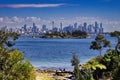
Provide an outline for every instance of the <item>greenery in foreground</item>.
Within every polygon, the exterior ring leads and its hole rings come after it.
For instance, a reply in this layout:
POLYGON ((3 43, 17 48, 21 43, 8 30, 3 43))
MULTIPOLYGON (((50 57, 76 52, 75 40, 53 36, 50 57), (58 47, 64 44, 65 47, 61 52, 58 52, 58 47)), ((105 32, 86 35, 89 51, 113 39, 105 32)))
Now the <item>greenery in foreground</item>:
POLYGON ((110 47, 110 43, 107 39, 106 40, 104 36, 100 35, 96 36, 96 37, 95 41, 92 42, 90 48, 95 50, 99 50, 100 52, 100 56, 90 59, 89 61, 82 65, 79 64, 79 60, 77 56, 75 55, 77 54, 74 54, 72 59, 71 62, 73 67, 74 65, 74 75, 77 80, 98 80, 100 79, 105 80, 109 79, 110 80, 120 80, 120 32, 118 31, 114 31, 116 32, 112 32, 111 35, 110 33, 111 37, 115 37, 117 38, 117 42, 114 49, 109 49, 106 53, 106 54, 102 56, 101 53, 101 49, 102 51, 103 47, 108 47, 106 46, 110 47))
POLYGON ((30 63, 29 61, 25 60, 23 56, 21 51, 13 49, 11 49, 9 48, 15 44, 11 41, 18 39, 18 37, 19 35, 15 33, 8 33, 1 31, 0 32, 0 80, 35 80, 35 76, 34 74, 35 72, 33 67, 30 63))
MULTIPOLYGON (((117 42, 114 49, 109 49, 106 53, 106 54, 102 56, 101 54, 101 50, 105 47, 110 47, 110 43, 104 36, 100 35, 97 36, 95 40, 95 41, 92 42, 90 48, 96 50, 100 51, 100 56, 90 59, 89 61, 82 65, 80 65, 80 62, 76 54, 73 54, 73 57, 71 61, 72 65, 73 67, 74 65, 74 75, 77 80, 97 80, 101 79, 106 80, 108 77, 111 80, 120 80, 120 45, 120 32, 118 31, 114 31, 116 32, 111 33, 111 37, 116 37, 117 41, 117 42)), ((35 71, 32 65, 31 65, 29 61, 25 60, 23 56, 21 51, 9 48, 15 44, 12 41, 17 39, 19 35, 15 33, 6 33, 2 31, 0 31, 0 80, 35 80, 35 71)))
POLYGON ((47 33, 42 37, 45 38, 87 38, 88 36, 87 32, 78 30, 71 32, 64 32, 60 33, 62 32, 57 32, 47 33))

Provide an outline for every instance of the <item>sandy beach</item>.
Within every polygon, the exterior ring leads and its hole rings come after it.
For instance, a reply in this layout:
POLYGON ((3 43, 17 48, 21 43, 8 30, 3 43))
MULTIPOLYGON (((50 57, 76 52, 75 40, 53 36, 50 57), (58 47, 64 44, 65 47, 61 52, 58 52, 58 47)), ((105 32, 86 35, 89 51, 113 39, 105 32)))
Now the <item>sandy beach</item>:
POLYGON ((61 72, 63 71, 50 70, 45 70, 37 69, 35 75, 36 73, 36 80, 72 80, 68 78, 72 75, 72 72, 71 71, 67 71, 61 72))

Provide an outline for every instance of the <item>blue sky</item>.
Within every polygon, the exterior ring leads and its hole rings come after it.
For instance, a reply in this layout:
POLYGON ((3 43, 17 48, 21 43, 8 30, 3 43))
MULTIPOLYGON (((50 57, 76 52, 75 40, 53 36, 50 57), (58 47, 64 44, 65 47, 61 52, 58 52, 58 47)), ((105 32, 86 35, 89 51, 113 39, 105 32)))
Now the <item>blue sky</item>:
POLYGON ((63 24, 68 25, 71 23, 78 22, 81 24, 82 24, 82 22, 86 22, 85 21, 90 23, 90 21, 95 22, 93 21, 103 22, 106 31, 118 30, 118 29, 120 30, 119 26, 120 24, 120 0, 0 0, 0 27, 4 26, 5 25, 10 26, 19 27, 26 23, 27 25, 31 24, 27 22, 29 22, 36 22, 36 24, 40 27, 43 23, 48 25, 49 27, 50 25, 50 21, 55 20, 56 20, 56 27, 58 22, 59 23, 61 19, 64 20, 65 23, 63 24), (29 19, 27 18, 32 19, 26 22, 25 19, 29 19), (6 20, 6 24, 5 22, 6 20), (79 22, 80 20, 81 22, 79 22))

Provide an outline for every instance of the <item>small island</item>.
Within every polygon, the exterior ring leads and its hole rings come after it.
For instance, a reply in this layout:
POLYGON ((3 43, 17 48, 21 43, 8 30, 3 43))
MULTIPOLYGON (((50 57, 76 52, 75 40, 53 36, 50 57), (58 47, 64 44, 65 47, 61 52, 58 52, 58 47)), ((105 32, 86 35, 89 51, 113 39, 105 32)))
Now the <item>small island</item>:
POLYGON ((69 32, 70 31, 66 32, 55 32, 47 33, 43 36, 41 37, 44 38, 88 38, 89 36, 87 32, 79 30, 75 30, 77 31, 69 32))

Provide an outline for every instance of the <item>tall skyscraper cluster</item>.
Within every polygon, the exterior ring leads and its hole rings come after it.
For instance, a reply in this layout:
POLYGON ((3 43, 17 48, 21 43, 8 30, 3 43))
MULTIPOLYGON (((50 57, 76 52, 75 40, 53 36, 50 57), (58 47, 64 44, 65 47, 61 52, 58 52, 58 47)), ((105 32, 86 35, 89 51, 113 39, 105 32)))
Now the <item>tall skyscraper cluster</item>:
POLYGON ((48 28, 44 23, 41 27, 41 29, 37 27, 35 23, 32 23, 34 24, 30 27, 29 27, 25 24, 24 23, 23 27, 19 28, 14 28, 16 29, 10 28, 9 28, 6 26, 1 28, 1 30, 5 31, 6 32, 16 32, 22 34, 31 34, 35 33, 35 34, 40 33, 53 32, 57 32, 55 31, 63 33, 61 32, 72 32, 76 30, 79 30, 84 31, 90 34, 103 34, 104 33, 104 29, 102 23, 95 22, 94 24, 89 24, 86 22, 85 22, 82 24, 78 24, 77 22, 72 25, 65 26, 64 27, 62 22, 58 25, 60 26, 55 26, 55 22, 53 20, 51 23, 52 29, 48 29, 48 28))
POLYGON ((65 32, 69 31, 70 32, 77 30, 78 30, 84 31, 90 34, 103 34, 104 33, 104 29, 101 22, 99 25, 96 21, 95 24, 87 24, 87 22, 82 23, 84 24, 78 25, 78 23, 74 23, 74 25, 69 25, 63 28, 62 31, 65 32))

